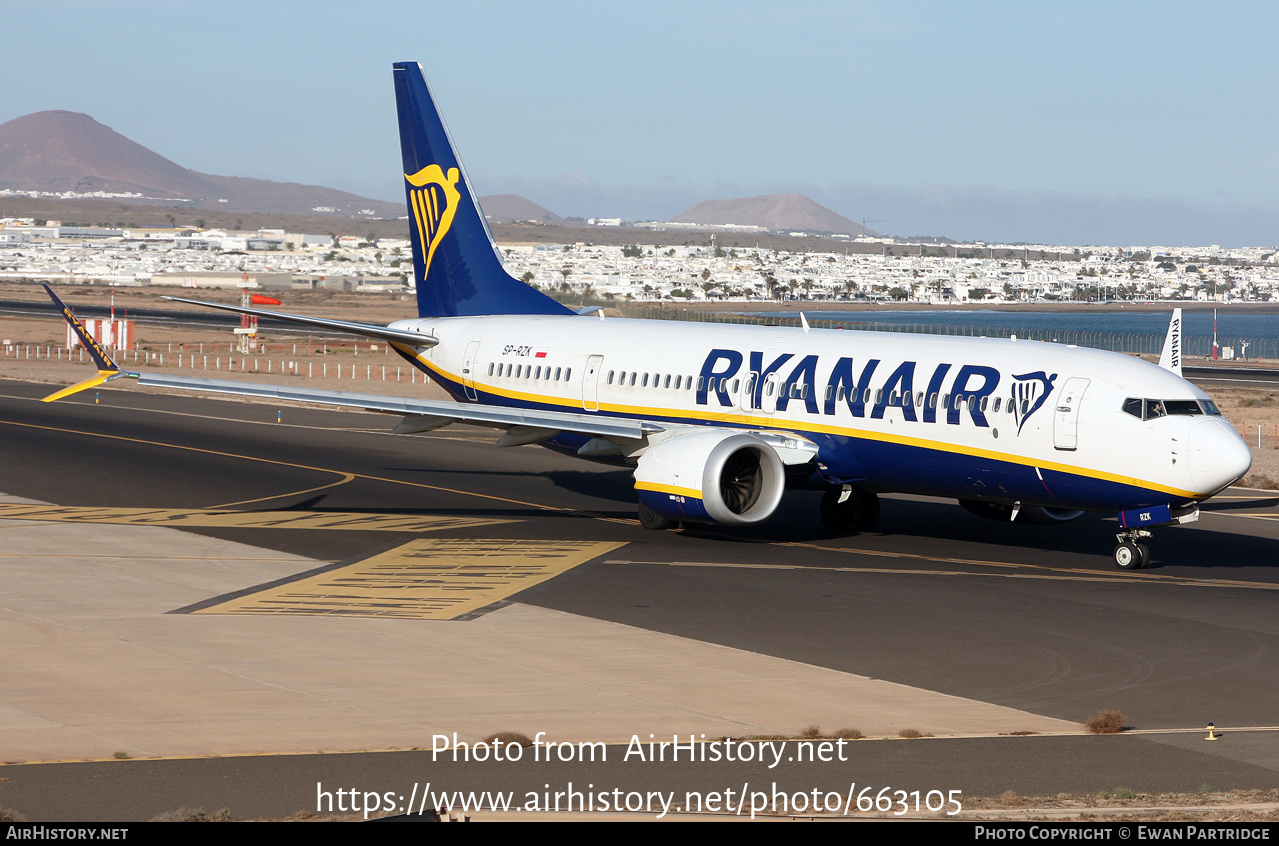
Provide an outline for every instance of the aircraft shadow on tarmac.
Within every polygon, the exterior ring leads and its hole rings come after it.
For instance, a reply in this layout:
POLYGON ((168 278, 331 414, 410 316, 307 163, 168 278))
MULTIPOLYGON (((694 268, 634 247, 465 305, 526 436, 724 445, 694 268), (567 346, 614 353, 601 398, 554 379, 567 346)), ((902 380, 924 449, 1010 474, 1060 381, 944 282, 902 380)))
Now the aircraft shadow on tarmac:
MULTIPOLYGON (((1113 518, 1090 513, 1063 525, 1033 525, 980 519, 947 500, 885 498, 881 520, 874 531, 859 534, 838 534, 823 528, 818 517, 818 492, 789 492, 774 517, 762 525, 730 529, 708 525, 686 524, 677 536, 733 544, 788 543, 829 543, 854 549, 860 546, 916 551, 930 558, 937 547, 924 541, 956 541, 973 546, 947 552, 957 558, 1003 556, 1016 560, 1048 553, 1089 556, 1101 570, 1111 568, 1109 555, 1118 527, 1113 518), (887 538, 901 538, 900 546, 882 542, 887 538)), ((1269 538, 1205 528, 1202 523, 1190 528, 1168 528, 1155 532, 1152 544, 1153 559, 1146 569, 1156 570, 1166 567, 1223 568, 1236 569, 1264 564, 1275 556, 1276 542, 1269 538)), ((630 473, 590 471, 553 471, 548 473, 490 472, 485 475, 544 478, 559 488, 601 501, 596 505, 586 504, 580 511, 615 519, 633 519, 635 502, 630 473)), ((543 520, 557 512, 542 509, 505 506, 488 508, 471 503, 454 508, 368 508, 324 505, 328 495, 321 494, 287 507, 293 511, 395 514, 543 520)), ((1208 503, 1210 511, 1262 505, 1275 500, 1261 499, 1244 503, 1208 503)), ((570 511, 560 514, 575 520, 578 515, 570 511)), ((432 470, 466 476, 469 472, 432 470)))

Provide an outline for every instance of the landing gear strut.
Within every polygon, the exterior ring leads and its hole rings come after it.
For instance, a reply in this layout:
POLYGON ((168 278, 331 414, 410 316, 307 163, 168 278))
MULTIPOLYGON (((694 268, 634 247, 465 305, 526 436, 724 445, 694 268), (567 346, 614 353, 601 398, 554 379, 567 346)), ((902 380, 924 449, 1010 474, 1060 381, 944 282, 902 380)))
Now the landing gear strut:
POLYGON ((646 529, 653 530, 664 530, 669 529, 675 526, 675 522, 658 514, 641 501, 638 505, 638 515, 641 526, 646 529))
POLYGON ((1113 554, 1116 565, 1121 569, 1130 570, 1140 569, 1150 562, 1150 555, 1148 547, 1140 541, 1152 537, 1151 532, 1144 530, 1130 530, 1116 534, 1119 542, 1115 548, 1113 554))
POLYGON ((832 488, 823 495, 820 508, 820 513, 823 524, 830 530, 838 532, 863 532, 872 530, 880 517, 880 503, 876 494, 854 489, 847 485, 839 488, 832 488))

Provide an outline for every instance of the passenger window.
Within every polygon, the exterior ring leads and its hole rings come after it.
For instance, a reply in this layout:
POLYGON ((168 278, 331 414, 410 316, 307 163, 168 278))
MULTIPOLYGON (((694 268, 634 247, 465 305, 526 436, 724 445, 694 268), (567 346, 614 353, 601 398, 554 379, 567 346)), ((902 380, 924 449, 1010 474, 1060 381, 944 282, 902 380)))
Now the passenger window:
POLYGON ((1000 410, 1002 402, 1002 398, 996 398, 993 409, 993 413, 998 413, 1000 410))
POLYGON ((495 364, 491 361, 488 368, 488 375, 493 376, 494 374, 495 364))
POLYGON ((668 373, 664 378, 664 382, 663 387, 667 389, 671 388, 671 377, 668 373))
POLYGON ((641 383, 641 387, 645 388, 648 386, 649 378, 649 374, 646 372, 643 376, 641 383))
POLYGON ((571 368, 566 368, 564 372, 564 380, 568 382, 571 378, 571 368))

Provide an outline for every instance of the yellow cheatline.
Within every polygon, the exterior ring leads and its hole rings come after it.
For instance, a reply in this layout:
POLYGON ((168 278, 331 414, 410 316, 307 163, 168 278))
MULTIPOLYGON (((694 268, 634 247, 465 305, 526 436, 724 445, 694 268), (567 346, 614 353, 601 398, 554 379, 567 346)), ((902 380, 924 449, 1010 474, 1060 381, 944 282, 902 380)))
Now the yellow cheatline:
POLYGON ((52 402, 62 398, 102 384, 120 373, 120 371, 99 371, 97 375, 81 382, 58 391, 43 398, 41 402, 52 402))
MULTIPOLYGON (((1050 470, 1154 490, 1188 500, 1206 499, 1206 493, 1185 490, 1096 469, 1055 462, 1049 462, 1012 453, 969 446, 936 440, 822 423, 776 418, 763 418, 745 411, 731 413, 718 411, 600 403, 598 411, 602 415, 609 413, 629 415, 661 422, 676 418, 676 422, 689 419, 758 429, 800 433, 818 433, 918 447, 931 450, 994 460, 1046 470, 1050 470)), ((511 399, 561 406, 576 412, 587 413, 582 408, 580 399, 515 391, 473 380, 475 388, 511 399)), ((462 381, 460 377, 443 370, 412 350, 408 350, 423 366, 442 379, 457 383, 462 381)))
POLYGON ((698 489, 686 488, 677 486, 645 481, 643 482, 638 481, 634 484, 636 489, 647 490, 692 498, 699 500, 703 500, 703 491, 698 489))
POLYGON ((515 522, 511 520, 492 518, 443 517, 424 515, 385 514, 352 512, 262 511, 225 511, 194 509, 166 509, 91 507, 65 507, 35 504, 0 504, 0 519, 16 519, 37 521, 145 525, 181 528, 188 527, 256 528, 363 531, 422 532, 472 528, 515 522))
POLYGON ((201 608, 193 613, 244 614, 283 614, 456 620, 475 616, 485 608, 625 545, 613 542, 466 539, 420 539, 359 562, 231 598, 225 602, 201 608))

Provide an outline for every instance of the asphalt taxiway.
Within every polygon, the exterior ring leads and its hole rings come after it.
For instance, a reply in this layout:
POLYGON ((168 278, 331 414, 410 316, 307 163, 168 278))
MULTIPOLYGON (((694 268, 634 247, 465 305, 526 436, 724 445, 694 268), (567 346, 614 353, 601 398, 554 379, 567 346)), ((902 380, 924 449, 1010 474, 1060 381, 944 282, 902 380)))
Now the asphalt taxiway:
MULTIPOLYGON (((1 383, 3 599, 5 761, 355 750, 428 747, 436 731, 474 740, 494 731, 546 731, 556 739, 624 741, 632 734, 791 735, 810 724, 890 736, 905 728, 938 735, 936 740, 884 741, 883 778, 924 786, 942 775, 995 789, 1201 786, 1273 787, 1279 778, 1279 619, 1278 502, 1273 494, 1233 490, 1207 504, 1200 523, 1156 533, 1151 568, 1127 574, 1112 566, 1113 523, 1091 516, 1057 528, 983 522, 948 502, 890 497, 875 533, 833 538, 819 526, 815 497, 793 493, 768 525, 748 531, 645 532, 636 524, 630 474, 527 447, 494 450, 492 433, 460 427, 411 437, 388 435, 391 418, 331 411, 272 406, 108 390, 51 405, 34 402, 47 386, 1 383), (1100 709, 1120 709, 1135 733, 1117 739, 1067 736, 1100 709), (1223 742, 1203 744, 1197 733, 1209 720, 1230 731, 1223 742), (974 739, 1019 730, 1036 737, 974 739)), ((132 762, 6 767, 0 806, 84 767, 143 766, 132 762)), ((245 763, 243 772, 324 766, 294 755, 279 764, 245 763)), ((193 787, 203 779, 204 759, 187 762, 193 787)), ((375 773, 377 754, 355 767, 375 773)), ((290 794, 283 808, 306 806, 290 794)))

